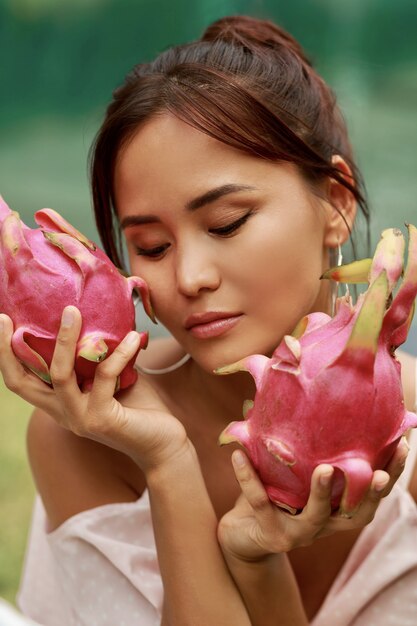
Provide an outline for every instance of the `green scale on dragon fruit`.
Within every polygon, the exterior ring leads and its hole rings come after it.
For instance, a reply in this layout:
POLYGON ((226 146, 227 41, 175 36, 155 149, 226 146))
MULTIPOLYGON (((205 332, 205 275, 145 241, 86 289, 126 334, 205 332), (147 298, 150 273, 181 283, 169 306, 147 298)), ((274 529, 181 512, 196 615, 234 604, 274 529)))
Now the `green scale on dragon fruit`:
MULTIPOLYGON (((47 383, 51 384, 50 367, 63 308, 68 305, 75 305, 82 313, 82 326, 76 350, 75 369, 78 384, 83 390, 91 387, 97 364, 111 354, 127 333, 135 328, 135 312, 132 299, 132 289, 138 290, 147 313, 154 320, 147 285, 143 279, 133 276, 126 278, 100 249, 52 209, 43 209, 36 212, 34 217, 39 228, 31 229, 22 222, 17 212, 11 210, 0 195, 0 312, 10 316, 14 324, 12 347, 17 358, 29 369, 47 383)), ((120 374, 117 389, 127 388, 136 381, 137 373, 133 367, 137 353, 120 374)), ((147 346, 148 333, 140 333, 140 344, 138 350, 147 346)))
POLYGON ((285 336, 271 357, 252 355, 236 363, 217 369, 217 374, 228 374, 242 370, 250 372, 256 383, 255 399, 244 403, 245 420, 232 422, 221 434, 219 443, 237 442, 245 448, 265 487, 271 501, 295 514, 305 506, 309 495, 312 472, 321 463, 331 464, 335 469, 331 500, 332 507, 348 515, 358 507, 370 485, 374 469, 384 469, 401 437, 409 428, 417 426, 417 416, 405 409, 401 379, 401 367, 394 352, 406 339, 412 320, 417 292, 417 229, 409 224, 408 262, 403 275, 404 237, 399 229, 388 229, 383 232, 373 257, 328 270, 322 277, 346 283, 369 282, 369 287, 353 306, 348 290, 345 296, 338 298, 336 315, 331 319, 326 313, 315 312, 303 317, 291 336, 285 336))

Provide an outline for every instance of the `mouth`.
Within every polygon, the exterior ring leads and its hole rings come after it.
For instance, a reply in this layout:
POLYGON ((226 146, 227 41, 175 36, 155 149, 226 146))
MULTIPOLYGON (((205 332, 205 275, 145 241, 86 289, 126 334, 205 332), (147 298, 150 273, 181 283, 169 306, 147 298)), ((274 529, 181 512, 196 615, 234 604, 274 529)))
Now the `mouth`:
POLYGON ((216 337, 226 332, 238 324, 243 315, 241 313, 223 312, 207 312, 191 315, 185 322, 184 327, 195 337, 201 339, 216 337))

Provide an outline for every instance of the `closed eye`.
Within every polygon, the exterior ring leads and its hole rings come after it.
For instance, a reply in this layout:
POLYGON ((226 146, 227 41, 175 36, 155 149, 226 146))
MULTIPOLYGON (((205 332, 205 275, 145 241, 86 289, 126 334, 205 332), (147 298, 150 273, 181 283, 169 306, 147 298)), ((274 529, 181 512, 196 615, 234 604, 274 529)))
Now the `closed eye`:
POLYGON ((145 256, 153 258, 157 258, 163 255, 163 254, 169 246, 169 244, 166 244, 152 248, 142 248, 138 246, 135 246, 136 254, 140 256, 145 256))
MULTIPOLYGON (((235 233, 240 227, 244 225, 252 214, 252 210, 248 212, 236 220, 224 226, 216 228, 209 229, 209 233, 223 237, 228 237, 235 233)), ((138 246, 135 246, 136 254, 140 256, 144 256, 152 258, 161 258, 165 252, 169 247, 170 244, 165 244, 151 248, 142 248, 138 246)))
POLYGON ((250 210, 249 212, 233 222, 225 226, 216 228, 212 228, 208 231, 212 234, 223 236, 227 236, 232 234, 236 231, 248 220, 252 213, 250 210))

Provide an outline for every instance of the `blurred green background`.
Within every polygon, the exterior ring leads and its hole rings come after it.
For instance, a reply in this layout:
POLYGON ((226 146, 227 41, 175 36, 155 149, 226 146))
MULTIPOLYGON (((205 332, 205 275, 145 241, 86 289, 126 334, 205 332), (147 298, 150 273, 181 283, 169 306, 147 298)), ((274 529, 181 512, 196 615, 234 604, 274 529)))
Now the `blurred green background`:
MULTIPOLYGON (((349 126, 353 145, 366 182, 372 211, 372 246, 376 242, 382 228, 417 221, 417 3, 413 0, 350 0, 346 3, 329 0, 89 0, 0 0, 0 192, 12 208, 19 211, 23 219, 32 227, 34 211, 46 206, 53 207, 94 240, 97 236, 90 207, 86 161, 90 144, 98 127, 111 92, 134 63, 147 60, 171 45, 197 38, 210 22, 224 15, 238 13, 273 19, 285 27, 299 39, 325 78, 335 89, 349 126)), ((0 594, 13 602, 20 573, 34 490, 25 458, 25 428, 31 408, 0 385, 0 594)), ((417 329, 415 321, 405 349, 417 355, 417 329)))

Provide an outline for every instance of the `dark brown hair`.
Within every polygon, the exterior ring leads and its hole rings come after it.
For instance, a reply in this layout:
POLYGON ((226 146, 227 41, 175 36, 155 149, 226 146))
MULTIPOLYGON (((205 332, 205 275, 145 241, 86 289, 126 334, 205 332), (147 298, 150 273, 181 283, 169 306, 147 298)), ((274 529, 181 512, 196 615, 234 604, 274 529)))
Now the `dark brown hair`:
POLYGON ((222 142, 263 159, 294 162, 308 181, 315 183, 326 177, 334 178, 351 191, 368 222, 369 214, 360 174, 354 162, 345 124, 331 90, 313 68, 297 41, 272 22, 244 16, 229 16, 214 22, 197 41, 167 49, 152 62, 136 65, 114 94, 91 151, 91 182, 96 223, 105 251, 119 268, 124 268, 122 241, 115 208, 113 185, 114 168, 119 151, 137 130, 139 126, 158 114, 168 112, 197 129, 222 142), (353 178, 346 178, 332 163, 332 156, 341 155, 351 168, 353 178))

